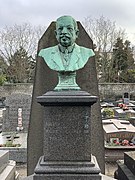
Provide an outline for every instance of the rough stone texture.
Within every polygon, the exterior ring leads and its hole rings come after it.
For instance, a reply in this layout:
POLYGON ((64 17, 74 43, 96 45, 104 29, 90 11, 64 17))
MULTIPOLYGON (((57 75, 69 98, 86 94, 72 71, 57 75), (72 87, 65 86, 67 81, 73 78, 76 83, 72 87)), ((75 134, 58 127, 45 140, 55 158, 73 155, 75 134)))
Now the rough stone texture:
MULTIPOLYGON (((29 129, 28 136, 28 175, 33 174, 34 170, 35 167, 38 161, 39 157, 43 155, 43 119, 42 121, 43 113, 43 106, 41 109, 41 107, 36 101, 36 97, 41 95, 49 91, 53 90, 57 83, 57 73, 48 68, 43 59, 39 57, 37 57, 36 69, 35 74, 35 78, 33 90, 32 105, 31 112, 29 129), (35 128, 37 129, 35 132, 35 128)), ((91 142, 92 148, 92 154, 96 156, 97 160, 102 171, 104 174, 104 147, 103 132, 101 118, 100 106, 99 101, 97 103, 93 105, 92 110, 92 124, 91 122, 92 138, 91 142)), ((83 69, 78 71, 77 74, 77 81, 78 85, 82 88, 82 90, 89 92, 92 96, 93 95, 99 96, 96 71, 95 62, 94 58, 91 58, 83 69)), ((49 47, 57 44, 57 42, 54 33, 55 25, 54 21, 48 28, 42 37, 39 42, 38 48, 38 52, 43 48, 49 47)), ((78 23, 80 32, 79 37, 77 41, 77 44, 88 48, 93 48, 93 45, 92 41, 80 23, 78 23)))
POLYGON ((46 155, 45 159, 56 160, 72 160, 70 161, 79 160, 90 160, 90 154, 91 156, 90 147, 90 131, 87 130, 84 134, 84 127, 86 122, 85 117, 90 108, 82 107, 47 107, 45 110, 45 117, 46 115, 44 130, 44 138, 45 136, 44 145, 44 154, 46 155), (59 113, 62 112, 62 114, 59 113), (84 151, 87 150, 86 152, 84 151))
POLYGON ((3 116, 3 120, 2 131, 5 132, 11 132, 16 131, 16 129, 18 125, 18 108, 22 108, 22 119, 23 129, 24 127, 23 132, 27 132, 28 131, 29 119, 30 113, 31 99, 31 95, 23 94, 13 94, 9 96, 8 96, 5 101, 6 110, 4 112, 3 116))
POLYGON ((33 88, 33 84, 31 83, 15 83, 11 84, 11 83, 9 84, 5 84, 1 86, 0 87, 0 98, 2 97, 6 97, 11 95, 15 93, 18 94, 18 93, 23 94, 27 93, 27 94, 31 95, 32 93, 33 88))

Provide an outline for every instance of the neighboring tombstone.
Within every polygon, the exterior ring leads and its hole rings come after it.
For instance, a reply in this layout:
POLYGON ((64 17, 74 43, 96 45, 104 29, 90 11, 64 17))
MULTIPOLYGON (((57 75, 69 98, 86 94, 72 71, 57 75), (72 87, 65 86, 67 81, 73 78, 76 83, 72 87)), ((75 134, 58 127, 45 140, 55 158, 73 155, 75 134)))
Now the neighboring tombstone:
POLYGON ((134 180, 135 178, 135 152, 133 151, 129 152, 125 152, 124 155, 124 162, 123 160, 119 161, 121 160, 117 161, 117 163, 118 167, 116 176, 114 177, 120 180, 134 180))
POLYGON ((123 96, 123 103, 127 105, 129 105, 130 98, 129 97, 129 93, 127 92, 125 92, 123 96))
MULTIPOLYGON (((3 118, 3 113, 5 106, 4 102, 5 98, 4 97, 0 97, 0 123, 2 126, 3 118)), ((0 127, 0 131, 1 133, 1 129, 0 127)))
POLYGON ((9 96, 8 96, 5 101, 6 110, 4 112, 3 118, 2 131, 5 132, 13 132, 17 130, 23 130, 23 132, 27 132, 28 131, 29 119, 30 114, 31 100, 31 95, 23 94, 13 94, 9 96), (18 129, 17 129, 20 125, 20 112, 18 115, 18 112, 21 108, 21 127, 18 129))
MULTIPOLYGON (((36 69, 34 85, 33 89, 32 104, 31 109, 30 122, 28 134, 28 175, 30 175, 34 173, 34 169, 39 159, 39 157, 43 155, 43 124, 42 120, 43 114, 43 107, 39 106, 41 105, 36 102, 36 97, 41 95, 51 90, 53 90, 56 85, 58 81, 57 77, 57 73, 49 68, 45 63, 41 57, 37 57, 36 69)), ((103 129, 101 119, 100 105, 99 100, 97 103, 92 106, 92 110, 91 115, 92 113, 91 135, 92 139, 91 140, 91 150, 93 155, 96 156, 99 165, 102 171, 103 174, 104 172, 104 144, 103 129)), ((91 58, 87 63, 83 69, 77 71, 77 83, 81 88, 83 90, 88 92, 92 95, 94 95, 99 96, 97 78, 95 63, 95 59, 91 58)), ((48 28, 42 37, 39 42, 38 49, 38 54, 41 49, 49 47, 57 44, 57 42, 54 34, 55 26, 55 22, 53 22, 48 28)), ((77 40, 77 44, 88 48, 92 48, 93 50, 93 45, 92 41, 80 23, 81 22, 78 22, 79 32, 79 36, 77 40)))

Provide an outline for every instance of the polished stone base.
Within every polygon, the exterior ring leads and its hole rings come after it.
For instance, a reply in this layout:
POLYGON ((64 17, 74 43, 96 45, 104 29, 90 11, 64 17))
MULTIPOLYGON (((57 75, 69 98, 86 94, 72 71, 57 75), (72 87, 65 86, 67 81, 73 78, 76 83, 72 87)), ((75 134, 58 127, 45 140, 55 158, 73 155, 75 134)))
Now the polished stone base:
POLYGON ((97 164, 95 157, 91 156, 91 106, 97 101, 97 97, 92 96, 88 93, 84 91, 51 91, 41 96, 37 97, 37 101, 44 107, 44 115, 43 119, 44 133, 43 152, 44 156, 40 157, 40 158, 35 169, 35 173, 33 176, 33 180, 101 180, 100 169, 97 164))
MULTIPOLYGON (((104 180, 116 180, 114 178, 107 176, 103 174, 99 174, 101 175, 101 179, 104 180)), ((33 180, 34 174, 32 175, 27 177, 22 180, 33 180)), ((70 179, 70 176, 69 177, 70 179)), ((90 178, 89 177, 89 179, 90 179, 90 178)))
MULTIPOLYGON (((114 178, 107 176, 103 174, 101 174, 101 179, 104 180, 116 180, 114 178)), ((30 175, 32 176, 29 176, 23 179, 24 180, 33 180, 33 176, 35 175, 30 175)))
POLYGON ((84 174, 83 176, 83 174, 77 175, 79 174, 71 175, 73 174, 66 175, 68 174, 57 174, 51 175, 47 174, 49 175, 41 175, 35 176, 34 175, 33 180, 99 180, 102 178, 98 175, 95 175, 91 174, 93 175, 88 175, 84 174))
POLYGON ((90 162, 85 162, 87 161, 81 162, 73 162, 69 161, 65 162, 60 161, 56 162, 45 162, 44 160, 44 156, 42 156, 39 160, 39 161, 35 169, 35 173, 33 177, 33 180, 45 180, 43 179, 52 180, 59 180, 59 179, 63 180, 67 179, 66 180, 70 179, 71 180, 99 180, 101 179, 100 170, 97 164, 96 159, 93 155, 92 157, 92 161, 90 162))

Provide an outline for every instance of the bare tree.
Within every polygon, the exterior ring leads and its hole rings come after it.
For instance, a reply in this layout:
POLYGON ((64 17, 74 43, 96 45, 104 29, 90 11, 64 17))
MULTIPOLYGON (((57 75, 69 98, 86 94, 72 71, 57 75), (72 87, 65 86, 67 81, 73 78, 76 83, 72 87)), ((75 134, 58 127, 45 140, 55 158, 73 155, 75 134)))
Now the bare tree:
POLYGON ((101 17, 97 19, 93 19, 90 17, 85 18, 83 24, 90 37, 91 37, 95 45, 96 59, 97 69, 99 77, 102 77, 102 80, 105 81, 108 79, 109 73, 109 68, 112 63, 111 62, 111 58, 112 58, 111 54, 113 49, 113 45, 114 45, 118 37, 121 37, 123 40, 125 36, 125 30, 118 28, 117 27, 115 22, 111 22, 108 18, 107 20, 104 16, 101 16, 101 17))
POLYGON ((31 79, 30 74, 28 74, 28 72, 32 74, 33 74, 32 71, 34 71, 34 67, 36 54, 37 49, 38 41, 45 30, 45 28, 40 26, 36 27, 33 27, 31 24, 25 23, 21 25, 19 25, 15 24, 15 25, 11 27, 7 27, 3 28, 0 32, 0 55, 8 65, 7 70, 7 74, 9 82, 11 78, 12 79, 15 79, 15 82, 22 82, 24 81, 29 82, 30 78, 31 79), (19 69, 22 67, 22 60, 25 60, 25 63, 23 63, 23 73, 26 73, 27 75, 26 77, 29 77, 27 80, 23 74, 22 73, 20 78, 20 70, 17 70, 18 67, 20 67, 19 69), (28 66, 24 67, 24 64, 28 66), (25 59, 24 56, 24 51, 25 53, 25 59), (28 65, 29 63, 29 67, 28 65))
POLYGON ((18 25, 16 24, 11 27, 9 27, 7 26, 0 31, 0 55, 5 59, 8 64, 11 57, 12 57, 17 50, 19 50, 20 47, 24 48, 29 55, 33 57, 35 56, 35 52, 37 47, 37 44, 39 39, 42 34, 44 28, 39 26, 38 27, 34 27, 30 24, 29 23, 25 23, 21 25, 18 25))

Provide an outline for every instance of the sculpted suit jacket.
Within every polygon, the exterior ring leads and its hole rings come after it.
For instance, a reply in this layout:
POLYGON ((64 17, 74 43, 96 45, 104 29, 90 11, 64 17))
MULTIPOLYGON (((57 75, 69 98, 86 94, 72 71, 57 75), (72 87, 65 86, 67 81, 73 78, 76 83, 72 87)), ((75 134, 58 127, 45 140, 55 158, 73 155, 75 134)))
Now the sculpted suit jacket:
POLYGON ((57 71, 75 71, 84 67, 87 62, 89 58, 95 55, 92 49, 87 48, 80 46, 79 47, 76 43, 73 50, 71 53, 71 54, 68 65, 67 67, 64 66, 60 50, 59 51, 58 45, 44 49, 41 49, 39 53, 39 56, 43 57, 46 63, 49 67, 51 69, 57 71))

